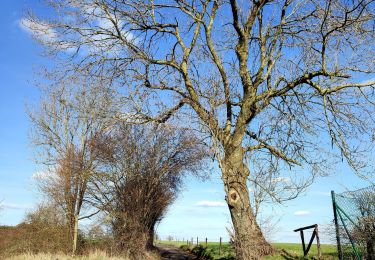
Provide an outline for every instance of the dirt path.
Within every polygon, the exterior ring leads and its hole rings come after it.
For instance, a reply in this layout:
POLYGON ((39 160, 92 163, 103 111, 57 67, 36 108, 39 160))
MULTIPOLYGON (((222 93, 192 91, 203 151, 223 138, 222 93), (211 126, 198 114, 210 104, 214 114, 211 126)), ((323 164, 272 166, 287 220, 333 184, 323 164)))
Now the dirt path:
POLYGON ((168 245, 157 245, 157 247, 159 250, 161 255, 161 259, 164 260, 168 259, 181 260, 195 260, 197 259, 194 255, 187 252, 177 247, 168 245))

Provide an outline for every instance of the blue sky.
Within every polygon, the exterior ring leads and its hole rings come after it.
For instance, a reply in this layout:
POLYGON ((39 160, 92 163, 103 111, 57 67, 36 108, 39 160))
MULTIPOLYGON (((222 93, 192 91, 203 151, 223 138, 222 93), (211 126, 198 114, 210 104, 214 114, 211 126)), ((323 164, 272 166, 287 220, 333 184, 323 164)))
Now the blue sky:
MULTIPOLYGON (((14 225, 22 221, 25 213, 33 208, 40 198, 34 188, 31 176, 38 171, 38 166, 33 163, 33 152, 28 140, 28 133, 30 125, 26 113, 26 103, 35 103, 38 97, 38 91, 33 85, 34 74, 40 64, 48 64, 47 60, 41 56, 41 50, 33 41, 27 32, 19 26, 19 21, 29 7, 40 10, 40 1, 4 1, 0 10, 0 25, 2 37, 0 37, 0 189, 0 198, 3 202, 4 209, 0 213, 0 225, 14 225)), ((157 232, 163 237, 170 235, 181 240, 198 236, 202 239, 206 237, 210 240, 217 240, 221 237, 228 241, 228 234, 225 227, 230 227, 230 219, 228 211, 225 205, 223 187, 217 170, 209 180, 204 182, 191 176, 185 180, 186 184, 181 195, 170 208, 165 218, 158 227, 157 232)), ((272 208, 265 208, 265 214, 274 216, 278 223, 276 229, 271 236, 274 241, 295 242, 299 241, 299 235, 292 230, 302 226, 318 223, 322 226, 320 231, 324 232, 324 227, 333 219, 330 196, 330 191, 334 190, 338 192, 348 189, 355 189, 368 185, 361 181, 347 168, 343 165, 330 177, 320 178, 298 199, 288 202, 283 206, 272 208)), ((323 235, 323 242, 328 240, 323 235)))

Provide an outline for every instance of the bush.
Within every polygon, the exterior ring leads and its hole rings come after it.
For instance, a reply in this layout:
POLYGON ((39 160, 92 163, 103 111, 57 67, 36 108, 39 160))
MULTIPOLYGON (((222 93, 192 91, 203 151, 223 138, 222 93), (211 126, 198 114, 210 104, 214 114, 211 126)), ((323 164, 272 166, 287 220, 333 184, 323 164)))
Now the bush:
POLYGON ((27 252, 33 253, 46 252, 51 253, 62 252, 64 253, 70 251, 69 235, 68 237, 67 227, 56 209, 51 206, 39 206, 35 211, 28 214, 24 222, 14 227, 0 227, 0 256, 7 256, 27 252))

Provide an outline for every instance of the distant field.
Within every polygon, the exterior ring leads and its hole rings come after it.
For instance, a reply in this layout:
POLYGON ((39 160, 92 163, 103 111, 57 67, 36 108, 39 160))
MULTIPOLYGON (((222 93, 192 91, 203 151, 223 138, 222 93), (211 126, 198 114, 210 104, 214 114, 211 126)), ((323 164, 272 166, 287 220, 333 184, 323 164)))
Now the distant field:
MULTIPOLYGON (((221 252, 219 246, 219 242, 208 242, 208 246, 204 250, 204 252, 198 252, 199 250, 202 251, 202 249, 196 248, 197 253, 203 253, 215 259, 233 259, 234 255, 234 252, 229 243, 222 243, 221 252)), ((285 250, 291 257, 287 258, 279 254, 271 256, 266 257, 263 259, 299 259, 303 259, 302 245, 297 243, 273 243, 273 246, 277 249, 281 250, 285 250)), ((323 259, 337 259, 336 246, 323 244, 321 247, 322 255, 323 259)), ((188 242, 168 241, 159 241, 156 243, 172 245, 179 247, 181 246, 186 247, 188 242)), ((315 243, 311 248, 307 259, 312 259, 317 256, 317 249, 315 243)), ((205 242, 199 243, 205 248, 205 242)))

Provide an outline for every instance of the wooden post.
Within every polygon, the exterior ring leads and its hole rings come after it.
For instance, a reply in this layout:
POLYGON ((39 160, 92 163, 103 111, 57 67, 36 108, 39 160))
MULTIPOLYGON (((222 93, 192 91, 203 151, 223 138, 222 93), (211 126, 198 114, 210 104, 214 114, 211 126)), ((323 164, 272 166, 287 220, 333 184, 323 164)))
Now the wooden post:
POLYGON ((205 240, 206 248, 208 245, 208 243, 207 236, 205 240))
POLYGON ((222 239, 222 237, 220 237, 219 248, 219 254, 221 255, 222 239))
POLYGON ((306 250, 304 238, 304 235, 303 230, 300 230, 300 234, 302 242, 304 256, 305 256, 306 250))
POLYGON ((318 231, 318 225, 316 224, 313 225, 304 227, 294 230, 294 232, 300 232, 300 236, 301 236, 303 250, 304 256, 307 256, 312 244, 315 237, 317 238, 317 245, 318 255, 318 259, 322 259, 321 258, 320 241, 318 231), (313 227, 313 232, 307 247, 306 249, 306 246, 304 238, 304 230, 308 229, 312 229, 313 227))
POLYGON ((198 237, 196 239, 196 245, 199 246, 198 237))

